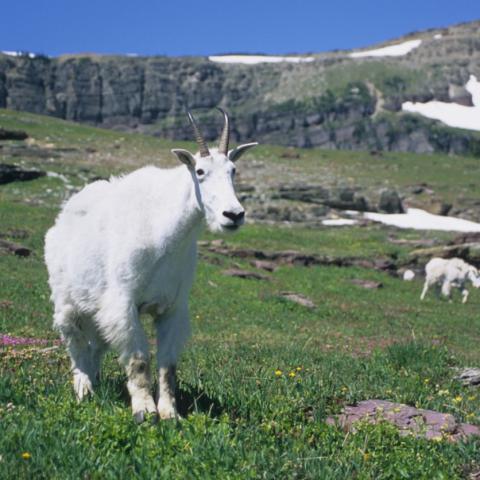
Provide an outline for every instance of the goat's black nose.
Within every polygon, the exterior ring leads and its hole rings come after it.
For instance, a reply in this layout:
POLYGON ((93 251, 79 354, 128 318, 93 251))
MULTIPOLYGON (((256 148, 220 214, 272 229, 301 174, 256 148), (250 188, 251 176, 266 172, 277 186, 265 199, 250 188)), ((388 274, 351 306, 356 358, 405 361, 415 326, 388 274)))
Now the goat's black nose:
POLYGON ((243 211, 236 213, 227 211, 223 211, 223 216, 224 216, 231 220, 235 222, 239 222, 240 221, 244 218, 245 212, 243 211))

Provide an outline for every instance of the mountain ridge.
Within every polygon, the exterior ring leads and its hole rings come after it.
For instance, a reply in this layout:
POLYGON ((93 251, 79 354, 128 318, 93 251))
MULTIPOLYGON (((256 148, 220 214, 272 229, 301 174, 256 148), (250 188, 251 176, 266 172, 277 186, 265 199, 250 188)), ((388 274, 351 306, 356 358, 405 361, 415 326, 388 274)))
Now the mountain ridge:
POLYGON ((233 138, 238 141, 255 139, 262 142, 303 147, 318 146, 329 148, 389 150, 424 152, 434 151, 480 155, 479 135, 469 131, 450 128, 440 123, 416 115, 402 113, 401 106, 404 101, 424 102, 434 100, 469 104, 471 97, 464 87, 470 75, 480 76, 480 20, 421 32, 412 32, 402 37, 355 52, 397 44, 403 40, 417 38, 422 40, 421 45, 403 56, 350 58, 351 51, 337 51, 312 54, 314 61, 298 63, 263 63, 252 65, 213 62, 204 57, 147 57, 104 55, 67 55, 56 58, 0 55, 0 107, 51 115, 60 118, 121 130, 137 131, 173 139, 188 139, 191 133, 184 114, 185 108, 198 109, 207 139, 216 137, 220 121, 212 110, 217 106, 228 108, 234 120, 233 138))

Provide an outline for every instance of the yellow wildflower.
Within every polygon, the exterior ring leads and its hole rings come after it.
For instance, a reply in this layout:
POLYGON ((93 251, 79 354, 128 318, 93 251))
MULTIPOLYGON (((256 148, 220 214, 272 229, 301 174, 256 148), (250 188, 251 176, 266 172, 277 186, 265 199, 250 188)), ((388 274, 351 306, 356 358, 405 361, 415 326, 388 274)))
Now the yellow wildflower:
POLYGON ((447 389, 443 390, 439 390, 438 392, 438 395, 443 396, 444 396, 449 394, 449 390, 447 389))
POLYGON ((279 369, 277 369, 276 371, 275 369, 275 374, 277 377, 281 376, 283 372, 279 369))
POLYGON ((293 371, 292 370, 289 374, 289 378, 290 377, 292 378, 296 376, 296 373, 293 371))
POLYGON ((302 370, 304 368, 300 366, 299 366, 297 367, 296 368, 296 369, 298 372, 302 370))
POLYGON ((368 453, 364 453, 363 457, 364 459, 364 461, 368 461, 370 457, 370 454, 368 453))
POLYGON ((28 452, 23 452, 22 454, 22 458, 25 460, 27 460, 31 458, 31 454, 28 452))
POLYGON ((430 380, 429 378, 425 378, 424 381, 425 384, 427 384, 431 381, 430 380))
POLYGON ((474 395, 472 395, 466 398, 470 401, 472 401, 476 399, 476 396, 474 395))
POLYGON ((460 403, 463 399, 463 397, 459 395, 457 396, 453 399, 454 404, 455 403, 460 403))

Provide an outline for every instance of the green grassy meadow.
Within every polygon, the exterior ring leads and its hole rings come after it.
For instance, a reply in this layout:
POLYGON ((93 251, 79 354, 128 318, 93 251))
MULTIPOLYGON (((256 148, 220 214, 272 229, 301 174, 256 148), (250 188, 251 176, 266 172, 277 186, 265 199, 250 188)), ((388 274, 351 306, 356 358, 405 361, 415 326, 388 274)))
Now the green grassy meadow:
MULTIPOLYGON (((65 349, 55 343, 57 335, 51 328, 52 311, 43 256, 43 237, 65 196, 65 185, 59 178, 45 177, 33 181, 0 185, 0 235, 30 248, 33 254, 23 259, 0 251, 0 334, 46 339, 45 346, 0 346, 0 478, 91 479, 169 478, 268 479, 460 479, 480 470, 480 438, 454 444, 445 437, 436 442, 401 435, 390 424, 360 424, 353 433, 325 423, 325 419, 348 405, 365 399, 378 398, 453 414, 458 420, 480 425, 480 391, 453 380, 455 367, 480 365, 480 291, 472 291, 468 303, 461 306, 458 295, 451 304, 430 295, 420 303, 421 278, 408 283, 382 272, 357 267, 311 266, 281 266, 265 281, 231 278, 221 272, 229 267, 254 268, 245 260, 202 251, 190 303, 193 334, 178 367, 178 397, 183 420, 136 425, 131 416, 125 376, 112 352, 107 356, 95 396, 78 405, 74 397, 65 349), (309 296, 317 308, 308 309, 279 297, 286 290, 309 296), (352 279, 379 280, 384 288, 368 290, 351 283, 352 279)), ((0 109, 0 127, 26 129, 39 145, 50 142, 57 148, 78 148, 66 158, 20 159, 23 163, 64 174, 73 186, 80 187, 92 176, 129 170, 154 158, 166 165, 172 143, 149 137, 112 132, 0 109)), ((224 240, 228 246, 298 251, 342 257, 407 257, 410 247, 388 242, 392 230, 379 226, 306 229, 250 224, 224 240)), ((445 192, 452 192, 463 174, 452 168, 453 161, 466 166, 472 159, 394 154, 371 160, 385 163, 385 169, 399 172, 389 181, 416 181, 437 165, 431 176, 445 192), (416 161, 422 173, 407 167, 416 161)), ((327 161, 354 174, 358 162, 368 154, 310 151, 299 160, 313 171, 316 157, 327 161)), ((264 163, 282 164, 275 147, 260 147, 258 156, 264 163)), ((402 232, 408 238, 435 237, 434 233, 402 232)), ((3 164, 19 161, 0 153, 3 164)), ((145 329, 152 332, 146 316, 145 329)), ((207 233, 203 240, 217 238, 207 233)))

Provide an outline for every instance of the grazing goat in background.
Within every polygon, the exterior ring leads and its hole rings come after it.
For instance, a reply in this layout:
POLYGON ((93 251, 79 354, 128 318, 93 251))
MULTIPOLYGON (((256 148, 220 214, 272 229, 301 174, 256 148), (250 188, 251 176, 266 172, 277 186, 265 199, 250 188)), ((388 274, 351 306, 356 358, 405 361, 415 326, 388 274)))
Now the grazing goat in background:
POLYGON ((450 299, 452 287, 460 289, 463 297, 462 303, 466 303, 469 293, 465 286, 468 279, 475 288, 480 288, 480 278, 478 270, 473 266, 458 258, 445 259, 441 258, 432 258, 426 265, 425 269, 426 275, 426 279, 420 299, 423 300, 430 286, 436 285, 438 289, 441 285, 441 294, 450 299))
POLYGON ((119 354, 120 362, 125 366, 134 417, 140 423, 148 412, 165 419, 177 416, 175 400, 175 365, 189 333, 188 298, 194 275, 197 253, 196 241, 204 223, 213 231, 235 230, 244 223, 244 211, 235 194, 233 183, 236 159, 257 143, 244 144, 229 151, 229 118, 221 109, 225 121, 218 149, 209 150, 192 115, 188 114, 200 151, 195 155, 184 149, 175 149, 171 151, 185 166, 169 169, 162 169, 152 166, 141 168, 123 177, 91 183, 65 203, 53 227, 46 233, 45 256, 54 306, 54 326, 59 330, 71 357, 74 389, 79 400, 92 391, 103 354, 108 347, 113 347, 119 354), (151 313, 156 328, 159 387, 157 404, 152 397, 149 355, 147 338, 139 319, 141 313, 151 313))

